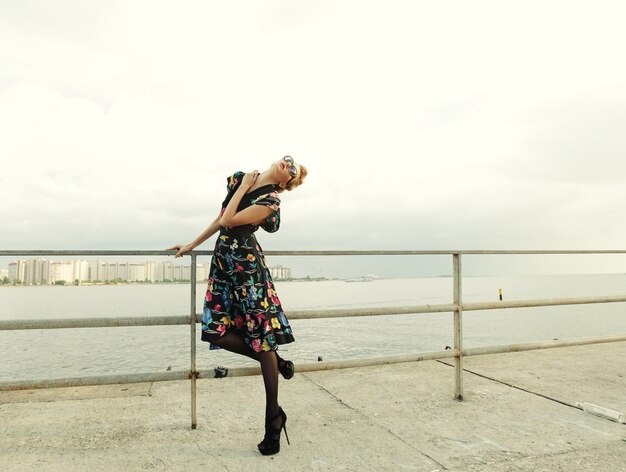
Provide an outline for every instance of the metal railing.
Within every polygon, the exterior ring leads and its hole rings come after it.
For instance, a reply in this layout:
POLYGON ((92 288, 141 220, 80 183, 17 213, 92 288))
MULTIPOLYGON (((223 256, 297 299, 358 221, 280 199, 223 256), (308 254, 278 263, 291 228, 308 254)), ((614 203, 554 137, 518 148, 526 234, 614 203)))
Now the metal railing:
MULTIPOLYGON (((453 349, 399 355, 328 362, 299 363, 296 371, 301 372, 367 366, 449 358, 454 358, 454 399, 463 400, 463 358, 470 356, 610 342, 626 341, 626 334, 619 335, 543 342, 489 346, 477 348, 463 348, 462 315, 464 311, 583 304, 626 302, 626 295, 598 297, 527 300, 503 302, 462 303, 462 255, 549 254, 626 254, 626 250, 502 250, 498 251, 482 250, 436 250, 432 251, 390 250, 362 251, 349 250, 345 251, 264 251, 266 255, 288 256, 397 255, 453 255, 453 299, 451 304, 322 310, 289 311, 288 319, 314 319, 344 317, 453 312, 454 316, 453 330, 454 340, 453 349)), ((22 380, 0 382, 0 390, 9 390, 166 381, 189 379, 191 384, 191 427, 195 430, 197 425, 196 404, 196 380, 200 378, 214 378, 223 376, 223 372, 212 369, 196 369, 196 323, 201 321, 201 314, 196 313, 196 278, 197 256, 212 256, 214 251, 192 251, 186 255, 191 256, 190 307, 190 316, 127 317, 31 320, 10 320, 0 321, 0 330, 112 327, 182 325, 190 324, 190 370, 92 376, 54 379, 22 380)), ((39 256, 44 255, 67 256, 155 256, 174 255, 177 251, 155 251, 43 250, 0 250, 0 256, 39 256)), ((260 373, 260 367, 241 367, 228 369, 228 376, 256 375, 260 373)))

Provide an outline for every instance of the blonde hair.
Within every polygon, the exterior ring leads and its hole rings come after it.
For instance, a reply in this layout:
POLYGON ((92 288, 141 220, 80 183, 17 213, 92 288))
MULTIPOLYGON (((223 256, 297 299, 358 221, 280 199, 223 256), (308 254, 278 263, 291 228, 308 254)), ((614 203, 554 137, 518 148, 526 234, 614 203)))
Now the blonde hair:
POLYGON ((291 191, 302 184, 304 180, 308 173, 308 169, 304 165, 300 165, 300 172, 298 176, 294 179, 290 181, 286 188, 278 187, 277 192, 281 193, 286 190, 291 191))

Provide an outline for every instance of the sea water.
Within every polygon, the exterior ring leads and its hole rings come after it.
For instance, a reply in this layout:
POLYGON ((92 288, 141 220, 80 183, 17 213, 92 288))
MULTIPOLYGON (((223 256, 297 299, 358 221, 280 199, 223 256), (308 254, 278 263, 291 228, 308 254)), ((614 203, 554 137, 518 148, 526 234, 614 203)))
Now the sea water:
MULTIPOLYGON (((74 376, 188 369, 190 362, 190 326, 156 326, 151 327, 100 328, 0 331, 0 380, 70 377, 74 376)), ((282 356, 296 362, 315 362, 321 357, 324 361, 401 354, 444 349, 453 344, 453 317, 451 313, 354 317, 290 321, 296 342, 278 347, 282 356)), ((33 286, 0 288, 0 319, 35 319, 188 315, 190 310, 190 286, 183 284, 126 284, 93 286, 33 286)), ((626 303, 596 304, 464 312, 463 317, 464 347, 470 347, 582 337, 626 334, 626 303)), ((452 302, 452 277, 425 277, 421 278, 383 279, 351 283, 340 280, 312 281, 275 281, 277 292, 288 318, 290 310, 321 309, 447 304, 452 302)), ((626 295, 626 274, 603 274, 599 275, 542 275, 507 277, 463 277, 463 301, 467 303, 499 301, 498 291, 502 288, 504 301, 535 299, 626 295)), ((199 368, 211 368, 220 365, 233 367, 256 365, 254 360, 223 350, 209 350, 208 344, 199 341, 200 330, 197 326, 197 364, 199 368)), ((206 286, 205 282, 197 284, 197 312, 201 313, 206 286)))

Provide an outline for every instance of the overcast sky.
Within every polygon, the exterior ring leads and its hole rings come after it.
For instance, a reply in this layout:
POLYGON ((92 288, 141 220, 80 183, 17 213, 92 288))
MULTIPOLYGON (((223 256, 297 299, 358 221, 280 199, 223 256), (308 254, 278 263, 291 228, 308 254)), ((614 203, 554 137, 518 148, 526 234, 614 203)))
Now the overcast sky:
MULTIPOLYGON (((217 214, 226 191, 226 178, 235 171, 263 170, 286 153, 309 168, 309 177, 299 189, 281 194, 282 227, 276 234, 256 233, 264 249, 623 249, 626 230, 626 69, 624 58, 626 5, 623 1, 335 1, 52 1, 1 1, 0 6, 0 249, 162 249, 173 244, 191 242, 217 214)), ((626 272, 624 258, 603 258, 599 265, 583 262, 588 269, 626 272)), ((199 248, 213 249, 214 237, 199 248)))

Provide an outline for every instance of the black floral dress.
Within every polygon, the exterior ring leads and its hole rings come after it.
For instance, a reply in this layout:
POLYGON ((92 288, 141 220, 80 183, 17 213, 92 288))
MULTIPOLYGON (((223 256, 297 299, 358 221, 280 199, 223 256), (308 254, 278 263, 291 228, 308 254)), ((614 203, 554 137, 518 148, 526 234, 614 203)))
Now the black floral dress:
MULTIPOLYGON (((230 330, 242 336, 245 342, 256 352, 277 350, 278 345, 295 342, 292 331, 274 287, 273 281, 262 250, 254 234, 259 227, 270 233, 276 232, 280 225, 280 201, 276 185, 270 184, 256 189, 244 195, 237 209, 237 213, 254 204, 269 206, 274 210, 261 225, 244 225, 233 227, 220 227, 220 234, 216 242, 211 264, 207 290, 204 303, 201 340, 210 342, 208 335, 217 333, 221 336, 230 330)), ((228 194, 222 205, 222 214, 239 186, 245 173, 238 171, 227 179, 228 194)), ((217 345, 210 343, 210 349, 220 349, 217 345)))

